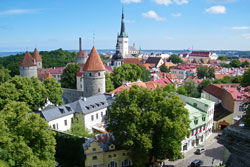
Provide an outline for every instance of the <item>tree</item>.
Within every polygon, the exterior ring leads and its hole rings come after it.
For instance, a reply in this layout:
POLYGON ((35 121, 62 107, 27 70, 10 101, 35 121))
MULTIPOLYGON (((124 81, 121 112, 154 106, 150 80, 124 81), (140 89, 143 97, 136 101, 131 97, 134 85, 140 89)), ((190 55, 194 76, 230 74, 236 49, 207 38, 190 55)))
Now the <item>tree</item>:
POLYGON ((121 86, 124 81, 129 81, 133 82, 138 80, 137 79, 143 80, 143 67, 137 66, 139 65, 131 64, 123 64, 122 66, 118 67, 115 68, 111 75, 111 79, 113 83, 115 88, 121 86))
POLYGON ((85 127, 83 119, 83 115, 81 114, 76 114, 74 118, 73 117, 73 122, 71 126, 71 128, 69 132, 72 134, 73 134, 77 136, 88 137, 92 137, 96 134, 92 133, 94 134, 90 134, 90 132, 85 127))
POLYGON ((67 65, 65 69, 63 71, 61 78, 61 84, 63 88, 76 89, 76 75, 80 70, 80 69, 79 65, 75 64, 70 64, 68 65, 67 65))
POLYGON ((197 69, 197 74, 198 78, 202 79, 205 78, 214 78, 215 76, 215 72, 214 68, 205 66, 199 66, 197 69))
POLYGON ((177 93, 180 94, 185 95, 183 96, 187 96, 187 92, 184 86, 179 86, 177 89, 177 93))
POLYGON ((241 67, 245 68, 250 66, 250 65, 249 61, 245 61, 241 63, 241 67))
POLYGON ((183 63, 183 60, 181 58, 174 54, 172 54, 168 59, 168 60, 166 61, 171 62, 175 64, 183 63))
POLYGON ((168 68, 163 64, 160 68, 161 72, 165 72, 166 73, 170 72, 170 69, 168 68))
POLYGON ((211 80, 209 79, 205 79, 199 84, 197 90, 198 88, 199 93, 203 93, 202 92, 203 89, 211 84, 211 80))
POLYGON ((5 69, 1 64, 0 66, 0 84, 5 82, 9 80, 11 77, 9 73, 11 72, 7 69, 5 69))
POLYGON ((54 166, 55 164, 54 156, 55 152, 55 145, 54 132, 50 131, 47 122, 43 119, 37 114, 32 113, 28 113, 30 110, 26 104, 22 102, 9 102, 3 109, 0 113, 0 159, 10 167, 19 166, 31 167, 35 166, 40 167, 54 166))
POLYGON ((44 80, 43 84, 46 89, 48 93, 48 98, 53 104, 58 105, 62 105, 63 103, 62 97, 63 91, 61 88, 61 87, 60 83, 57 83, 55 79, 56 78, 49 78, 44 80))
POLYGON ((218 60, 224 61, 228 61, 229 60, 227 56, 220 56, 219 55, 218 60))
POLYGON ((163 90, 169 93, 170 93, 173 92, 171 93, 176 92, 176 90, 175 85, 171 84, 167 84, 165 87, 164 89, 163 87, 163 90))
POLYGON ((111 75, 108 73, 105 74, 105 80, 106 78, 105 82, 106 88, 106 92, 110 92, 110 91, 114 90, 114 86, 111 80, 111 75))
POLYGON ((239 75, 234 77, 233 76, 232 83, 241 83, 243 76, 239 75))
POLYGON ((221 67, 229 68, 233 67, 229 64, 221 63, 221 65, 220 63, 221 67))
POLYGON ((196 89, 195 82, 193 80, 189 82, 185 82, 184 87, 186 91, 188 96, 195 97, 199 97, 200 95, 197 88, 196 89))
POLYGON ((231 66, 235 68, 239 68, 241 65, 241 63, 239 59, 235 59, 231 61, 230 64, 231 66))
POLYGON ((241 81, 241 86, 245 87, 250 85, 250 70, 249 70, 245 71, 245 72, 241 81))
POLYGON ((14 101, 25 102, 31 110, 37 110, 38 108, 43 106, 46 101, 47 96, 48 98, 48 93, 44 86, 42 85, 38 79, 34 77, 31 78, 16 76, 6 82, 0 85, 0 110, 7 104, 11 101, 14 101))
POLYGON ((145 68, 141 66, 139 66, 142 70, 143 71, 141 75, 142 81, 145 82, 150 81, 152 79, 150 71, 145 68))
POLYGON ((183 156, 180 151, 181 149, 181 142, 189 133, 189 112, 184 108, 185 104, 180 99, 180 97, 174 94, 170 94, 159 88, 153 91, 138 87, 139 86, 133 86, 130 90, 125 90, 119 94, 108 111, 110 117, 106 120, 107 126, 107 130, 112 132, 115 138, 115 143, 122 148, 131 150, 131 155, 134 166, 144 166, 152 161, 152 159, 156 159, 160 160, 167 159, 175 160, 180 158, 183 156))

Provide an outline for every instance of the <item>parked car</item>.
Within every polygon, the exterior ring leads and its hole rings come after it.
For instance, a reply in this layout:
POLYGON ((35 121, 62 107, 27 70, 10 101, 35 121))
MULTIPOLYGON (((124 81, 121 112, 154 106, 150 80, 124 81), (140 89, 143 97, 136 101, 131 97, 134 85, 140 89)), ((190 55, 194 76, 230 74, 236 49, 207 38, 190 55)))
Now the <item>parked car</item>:
POLYGON ((200 154, 204 152, 205 152, 206 148, 205 150, 205 147, 199 147, 201 148, 197 148, 195 152, 195 154, 200 154))
POLYGON ((202 166, 203 162, 204 161, 197 159, 193 161, 192 161, 190 166, 193 167, 200 167, 201 164, 202 166))

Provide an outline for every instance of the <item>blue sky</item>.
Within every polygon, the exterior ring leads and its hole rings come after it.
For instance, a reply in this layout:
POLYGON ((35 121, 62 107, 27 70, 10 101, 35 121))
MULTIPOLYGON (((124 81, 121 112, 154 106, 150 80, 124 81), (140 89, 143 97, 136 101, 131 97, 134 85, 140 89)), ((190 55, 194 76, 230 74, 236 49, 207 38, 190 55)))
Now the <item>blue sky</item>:
POLYGON ((121 13, 122 5, 124 6, 126 25, 126 31, 129 36, 129 42, 131 46, 134 42, 137 48, 148 49, 173 49, 218 50, 223 49, 250 50, 250 0, 70 0, 0 0, 0 51, 19 51, 32 50, 36 47, 40 50, 49 50, 61 48, 66 49, 78 49, 78 39, 81 35, 83 39, 83 49, 90 49, 94 44, 97 49, 114 49, 115 47, 117 34, 120 30, 121 13), (96 38, 93 43, 93 33, 96 38))

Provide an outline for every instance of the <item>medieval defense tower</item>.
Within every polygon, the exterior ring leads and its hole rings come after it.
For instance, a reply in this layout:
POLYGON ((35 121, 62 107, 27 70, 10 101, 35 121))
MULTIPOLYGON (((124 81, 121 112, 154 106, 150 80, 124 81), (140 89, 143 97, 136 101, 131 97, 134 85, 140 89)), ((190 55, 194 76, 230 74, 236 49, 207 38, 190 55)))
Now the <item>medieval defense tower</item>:
POLYGON ((83 70, 84 94, 85 97, 89 97, 94 95, 99 94, 105 93, 105 68, 99 55, 95 47, 93 47, 85 65, 84 66, 83 70))
POLYGON ((19 67, 20 75, 21 76, 31 78, 32 76, 37 77, 37 66, 34 61, 34 60, 28 51, 27 50, 20 64, 20 69, 19 67))
POLYGON ((88 54, 86 50, 84 52, 82 49, 82 42, 80 37, 79 39, 79 53, 77 57, 77 64, 85 64, 88 58, 88 54))

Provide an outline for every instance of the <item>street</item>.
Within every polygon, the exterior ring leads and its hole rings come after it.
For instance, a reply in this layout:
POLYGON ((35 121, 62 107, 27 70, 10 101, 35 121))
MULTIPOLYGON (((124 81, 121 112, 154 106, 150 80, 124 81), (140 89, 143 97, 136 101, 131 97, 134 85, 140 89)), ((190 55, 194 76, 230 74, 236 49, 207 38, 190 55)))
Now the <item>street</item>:
POLYGON ((203 164, 200 166, 203 167, 210 167, 214 166, 219 165, 222 160, 223 162, 224 150, 224 146, 217 143, 217 139, 214 139, 214 138, 217 134, 218 133, 213 133, 207 140, 205 144, 206 151, 200 155, 198 155, 194 154, 195 148, 184 154, 184 159, 179 160, 171 162, 172 161, 165 161, 165 164, 168 165, 173 165, 176 167, 188 167, 194 159, 199 159, 203 161, 203 164), (212 163, 213 160, 213 165, 212 163))

